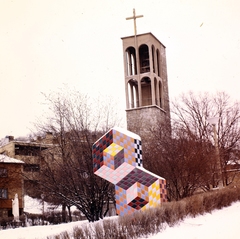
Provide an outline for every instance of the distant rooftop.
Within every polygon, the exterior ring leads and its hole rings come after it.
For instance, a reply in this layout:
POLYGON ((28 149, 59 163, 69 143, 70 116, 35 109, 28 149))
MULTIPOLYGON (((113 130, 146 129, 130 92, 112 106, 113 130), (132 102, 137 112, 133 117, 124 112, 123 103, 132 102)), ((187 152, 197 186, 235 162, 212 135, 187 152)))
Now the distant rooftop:
POLYGON ((19 164, 24 163, 23 161, 13 158, 11 158, 5 155, 1 154, 0 155, 0 163, 21 163, 19 164))

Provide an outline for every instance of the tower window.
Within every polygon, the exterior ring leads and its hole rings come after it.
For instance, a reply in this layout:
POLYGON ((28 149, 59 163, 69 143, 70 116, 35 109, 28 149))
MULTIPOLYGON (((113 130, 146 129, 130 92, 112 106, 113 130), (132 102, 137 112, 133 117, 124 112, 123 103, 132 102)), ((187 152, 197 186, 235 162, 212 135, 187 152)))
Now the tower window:
POLYGON ((162 84, 163 83, 159 82, 159 105, 162 109, 163 107, 163 93, 162 84))
POLYGON ((157 52, 157 73, 159 77, 161 77, 160 68, 160 53, 158 49, 157 48, 156 54, 157 52))
POLYGON ((140 65, 140 73, 145 73, 150 71, 149 56, 149 51, 148 46, 144 44, 145 45, 141 45, 139 49, 140 65))
POLYGON ((152 105, 151 83, 151 79, 149 77, 145 77, 141 80, 141 84, 142 98, 142 106, 152 105))
POLYGON ((128 76, 132 75, 136 75, 137 74, 136 57, 136 52, 134 47, 129 47, 128 49, 127 47, 126 54, 127 74, 128 76))
POLYGON ((136 80, 132 79, 128 82, 128 89, 129 105, 130 110, 131 108, 135 108, 139 106, 138 89, 138 84, 136 80))
POLYGON ((155 104, 158 105, 159 105, 158 102, 159 91, 158 90, 158 83, 156 78, 154 78, 154 85, 155 97, 154 101, 155 99, 155 104))
POLYGON ((155 73, 155 48, 152 44, 152 61, 153 69, 153 73, 155 73))

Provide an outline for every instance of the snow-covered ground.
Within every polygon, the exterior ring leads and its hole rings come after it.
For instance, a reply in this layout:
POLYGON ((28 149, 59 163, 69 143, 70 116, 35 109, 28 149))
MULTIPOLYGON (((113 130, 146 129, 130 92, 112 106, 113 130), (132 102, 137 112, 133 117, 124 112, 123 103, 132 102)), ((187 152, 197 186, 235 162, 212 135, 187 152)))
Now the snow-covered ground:
MULTIPOLYGON (((187 218, 174 227, 167 227, 160 233, 156 235, 148 237, 148 239, 156 239, 160 238, 169 239, 176 239, 174 238, 183 239, 227 239, 225 238, 234 239, 240 239, 240 202, 236 202, 229 207, 224 208, 221 210, 216 210, 209 214, 210 213, 193 218, 187 218)), ((75 226, 80 226, 89 222, 86 221, 79 222, 75 222, 66 224, 46 226, 39 226, 2 230, 0 232, 0 238, 5 239, 45 239, 49 236, 55 235, 59 234, 64 231, 68 231, 71 232, 75 226)))
POLYGON ((81 222, 77 222, 62 224, 56 225, 42 226, 38 226, 26 227, 11 229, 1 230, 0 233, 0 238, 3 239, 45 239, 48 237, 60 234, 61 232, 68 231, 72 231, 75 226, 81 226, 81 224, 88 223, 87 221, 79 221, 81 222))
POLYGON ((154 236, 148 238, 151 239, 157 239, 161 238, 166 239, 176 239, 174 238, 183 239, 240 239, 240 202, 236 202, 229 207, 224 208, 221 210, 216 210, 209 214, 202 215, 195 218, 187 218, 174 227, 168 227, 163 231, 154 236))
MULTIPOLYGON (((42 214, 43 208, 43 203, 41 199, 34 199, 26 195, 25 197, 24 195, 24 211, 29 213, 42 214)), ((61 211, 61 206, 55 206, 50 204, 46 202, 44 202, 44 211, 47 212, 54 210, 55 211, 61 211)), ((75 210, 75 207, 70 208, 73 210, 75 210)))

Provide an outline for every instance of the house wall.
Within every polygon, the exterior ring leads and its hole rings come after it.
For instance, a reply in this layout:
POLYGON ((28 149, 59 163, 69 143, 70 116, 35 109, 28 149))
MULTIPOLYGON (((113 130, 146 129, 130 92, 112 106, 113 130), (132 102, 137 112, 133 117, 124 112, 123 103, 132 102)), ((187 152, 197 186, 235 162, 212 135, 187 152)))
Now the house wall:
POLYGON ((3 189, 7 189, 7 198, 5 199, 0 198, 0 218, 9 217, 13 216, 12 215, 12 199, 14 199, 16 193, 18 194, 19 202, 20 214, 22 213, 24 206, 23 196, 24 186, 22 175, 23 169, 23 164, 17 163, 0 163, 0 168, 6 168, 7 170, 7 177, 0 177, 0 188, 3 189))
MULTIPOLYGON (((38 196, 37 187, 38 187, 36 183, 39 179, 39 174, 41 166, 41 151, 50 146, 43 143, 28 142, 20 141, 10 141, 9 143, 4 145, 0 147, 0 154, 4 154, 10 157, 24 161, 25 163, 23 167, 23 177, 25 180, 25 194, 32 196, 38 196)), ((49 142, 50 142, 49 136, 48 138, 49 142)))

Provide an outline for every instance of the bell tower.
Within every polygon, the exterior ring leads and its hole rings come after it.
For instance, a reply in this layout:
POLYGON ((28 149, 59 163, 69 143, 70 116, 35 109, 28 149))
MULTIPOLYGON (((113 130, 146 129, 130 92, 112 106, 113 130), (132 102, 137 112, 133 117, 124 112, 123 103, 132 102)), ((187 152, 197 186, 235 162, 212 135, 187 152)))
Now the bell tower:
POLYGON ((135 10, 133 10, 133 17, 126 18, 127 20, 134 19, 134 36, 122 37, 124 66, 125 84, 126 105, 127 125, 128 130, 140 135, 142 139, 147 140, 151 137, 151 130, 157 127, 158 124, 165 123, 170 126, 170 113, 168 89, 167 69, 166 62, 166 50, 164 45, 151 33, 141 34, 137 35, 136 26, 136 18, 143 17, 142 15, 138 16, 135 15, 135 10))

